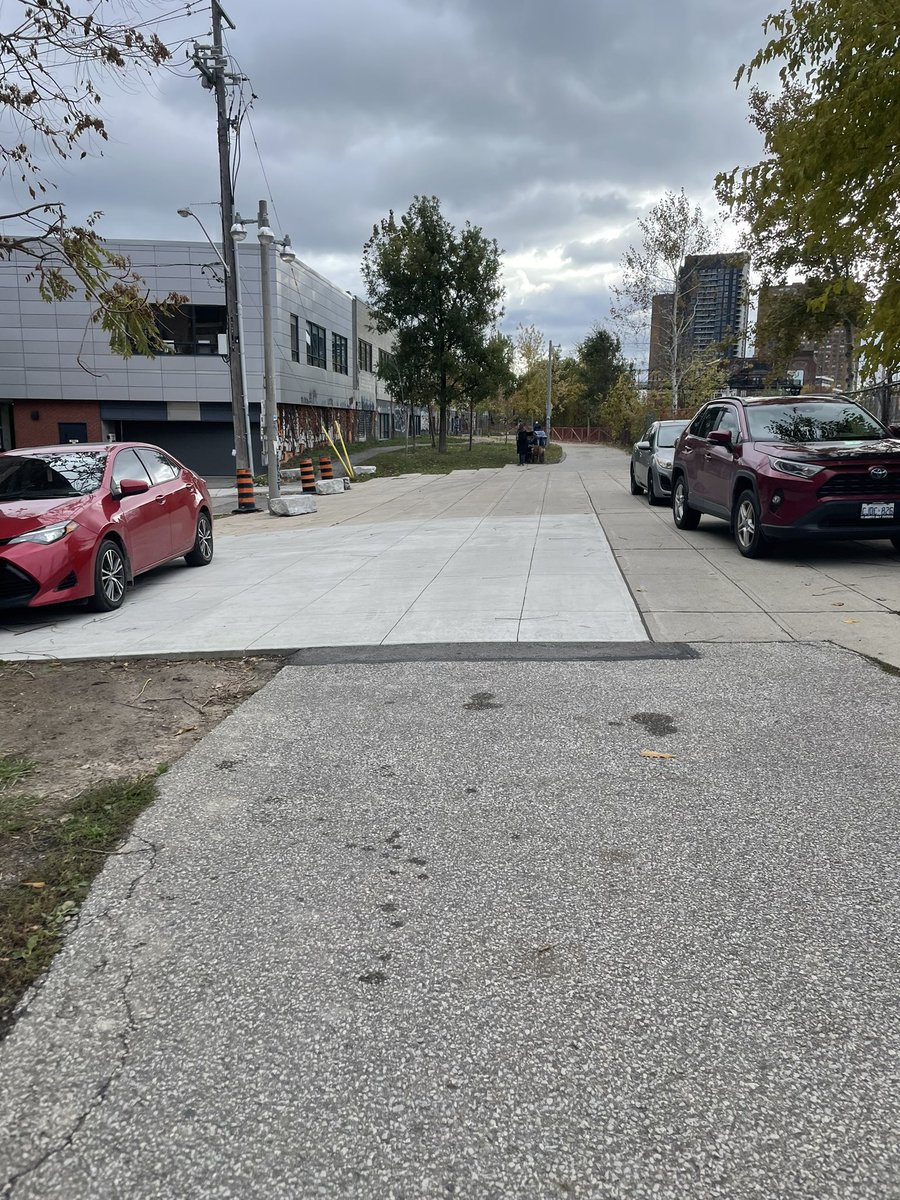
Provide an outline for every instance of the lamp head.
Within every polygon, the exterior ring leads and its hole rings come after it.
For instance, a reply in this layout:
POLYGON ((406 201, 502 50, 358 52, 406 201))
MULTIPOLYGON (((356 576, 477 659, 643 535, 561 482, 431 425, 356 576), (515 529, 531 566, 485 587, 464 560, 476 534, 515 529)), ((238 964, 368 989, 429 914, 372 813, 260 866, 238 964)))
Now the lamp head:
POLYGON ((194 215, 189 207, 178 208, 177 213, 178 215, 184 218, 190 217, 194 215))
POLYGON ((282 261, 286 263, 292 263, 296 261, 297 256, 291 245, 290 235, 285 235, 279 254, 282 261))
POLYGON ((233 223, 230 230, 230 234, 234 242, 243 242, 247 236, 247 232, 242 218, 239 213, 235 213, 233 223))
POLYGON ((266 225, 260 225, 257 231, 257 237, 260 242, 267 245, 275 242, 275 235, 272 229, 266 225))

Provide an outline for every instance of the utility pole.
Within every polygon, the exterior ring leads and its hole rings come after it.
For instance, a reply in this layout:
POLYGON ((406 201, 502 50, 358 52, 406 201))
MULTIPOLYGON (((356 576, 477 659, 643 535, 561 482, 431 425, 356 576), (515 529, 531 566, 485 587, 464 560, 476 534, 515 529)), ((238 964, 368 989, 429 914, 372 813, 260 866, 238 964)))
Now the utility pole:
POLYGON ((265 440, 267 454, 268 486, 269 502, 280 495, 278 450, 277 445, 277 401, 275 387, 275 361, 271 290, 271 250, 275 240, 275 236, 269 225, 267 204, 265 200, 259 200, 257 223, 257 234, 260 245, 260 274, 264 348, 265 440))
POLYGON ((226 70, 228 60, 224 54, 222 26, 224 20, 232 31, 236 28, 217 0, 211 0, 212 20, 212 47, 194 46, 193 65, 201 72, 201 85, 214 92, 216 105, 221 207, 223 234, 222 240, 225 263, 225 288, 233 430, 235 447, 235 464, 238 492, 238 512, 256 511, 253 494, 249 436, 245 417, 237 275, 235 249, 231 233, 234 203, 231 176, 230 127, 227 111, 226 85, 234 79, 226 70))
POLYGON ((545 417, 545 430, 549 442, 552 411, 552 379, 553 357, 553 345, 552 340, 549 342, 548 357, 547 382, 545 417))

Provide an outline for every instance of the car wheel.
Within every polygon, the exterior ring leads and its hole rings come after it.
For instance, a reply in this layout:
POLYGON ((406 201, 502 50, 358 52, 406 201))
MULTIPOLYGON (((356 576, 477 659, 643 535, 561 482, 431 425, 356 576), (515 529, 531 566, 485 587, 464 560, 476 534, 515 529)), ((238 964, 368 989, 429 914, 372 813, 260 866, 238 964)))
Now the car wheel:
POLYGON ((735 539, 739 550, 743 556, 750 558, 760 557, 766 553, 768 544, 763 532, 758 501, 754 492, 748 489, 741 493, 736 502, 733 513, 733 527, 735 539))
POLYGON ((653 480, 653 468, 648 468, 647 487, 646 491, 649 506, 654 506, 660 501, 655 491, 653 480))
POLYGON ((634 472, 633 463, 630 468, 630 489, 632 495, 639 495, 643 494, 644 489, 637 481, 634 472))
POLYGON ((214 550, 212 522, 208 514, 204 510, 198 517, 196 534, 193 548, 184 556, 186 563, 190 566, 206 566, 212 561, 214 550))
POLYGON ((111 539, 103 539, 96 557, 94 572, 94 593, 89 602, 89 607, 95 611, 111 611, 119 608, 124 600, 127 581, 127 568, 124 554, 119 544, 111 539))
POLYGON ((683 530, 695 530, 699 524, 700 518, 699 511, 690 507, 687 501, 687 487, 683 476, 679 475, 675 481, 673 491, 673 517, 676 527, 683 530))

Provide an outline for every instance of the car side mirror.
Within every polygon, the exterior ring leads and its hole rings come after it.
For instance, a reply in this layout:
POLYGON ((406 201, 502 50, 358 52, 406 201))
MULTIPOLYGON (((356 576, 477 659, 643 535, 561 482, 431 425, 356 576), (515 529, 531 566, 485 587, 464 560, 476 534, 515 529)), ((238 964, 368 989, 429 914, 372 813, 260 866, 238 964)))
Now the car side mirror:
POLYGON ((900 424, 889 424, 888 429, 891 435, 896 438, 900 438, 900 424))
POLYGON ((731 430, 712 430, 708 436, 708 440, 714 444, 728 449, 732 448, 733 442, 733 436, 731 430))
POLYGON ((636 449, 642 451, 650 449, 651 443, 645 440, 642 440, 636 443, 636 449))
POLYGON ((123 479, 116 484, 115 496, 122 497, 143 494, 149 491, 149 482, 132 479, 123 479))

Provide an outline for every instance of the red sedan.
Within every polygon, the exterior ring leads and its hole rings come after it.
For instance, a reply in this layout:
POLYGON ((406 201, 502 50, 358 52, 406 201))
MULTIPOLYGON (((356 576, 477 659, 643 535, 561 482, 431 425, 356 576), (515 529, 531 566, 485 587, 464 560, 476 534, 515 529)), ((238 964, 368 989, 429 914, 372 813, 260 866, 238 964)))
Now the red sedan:
POLYGON ((62 445, 0 452, 0 607, 38 606, 86 598, 94 609, 107 612, 122 605, 127 584, 141 573, 182 555, 190 566, 207 566, 213 558, 212 506, 205 481, 159 448, 139 442, 62 445))

